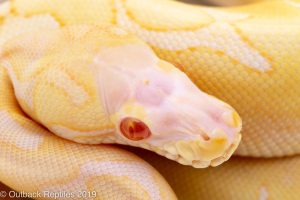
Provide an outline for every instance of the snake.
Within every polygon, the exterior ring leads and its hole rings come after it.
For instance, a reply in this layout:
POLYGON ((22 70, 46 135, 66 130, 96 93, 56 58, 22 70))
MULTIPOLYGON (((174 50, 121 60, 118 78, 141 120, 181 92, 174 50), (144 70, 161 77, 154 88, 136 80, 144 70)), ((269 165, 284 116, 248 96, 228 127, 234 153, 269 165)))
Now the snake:
POLYGON ((67 199, 65 192, 78 199, 298 199, 300 183, 300 134, 300 97, 299 93, 300 73, 300 2, 296 0, 273 0, 256 2, 241 6, 224 8, 190 5, 168 0, 12 0, 1 4, 0 11, 0 161, 0 181, 17 191, 40 192, 46 195, 33 197, 39 199, 55 198, 67 199), (126 149, 123 145, 138 147, 126 149), (234 157, 227 161, 234 152, 234 157))

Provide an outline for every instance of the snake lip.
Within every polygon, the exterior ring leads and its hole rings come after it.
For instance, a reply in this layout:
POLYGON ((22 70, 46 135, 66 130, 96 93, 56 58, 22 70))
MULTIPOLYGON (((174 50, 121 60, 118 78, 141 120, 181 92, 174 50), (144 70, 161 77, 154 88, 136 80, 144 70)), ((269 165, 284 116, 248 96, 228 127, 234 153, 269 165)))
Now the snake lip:
POLYGON ((239 143, 242 137, 240 133, 238 134, 237 134, 232 143, 226 149, 222 155, 217 157, 210 160, 204 159, 198 158, 200 159, 192 159, 189 157, 183 156, 178 153, 174 154, 174 152, 172 151, 163 150, 155 148, 150 150, 154 151, 160 155, 166 157, 171 160, 177 161, 179 163, 183 165, 189 165, 194 167, 195 168, 205 168, 210 166, 215 167, 221 164, 229 159, 238 146, 239 143))
POLYGON ((168 144, 161 147, 150 145, 152 144, 147 144, 143 143, 139 144, 130 142, 126 142, 117 140, 115 142, 117 143, 134 146, 149 150, 154 152, 171 160, 173 160, 183 165, 187 165, 191 166, 195 168, 205 168, 210 166, 215 167, 221 164, 229 159, 238 146, 242 137, 240 133, 237 133, 234 138, 231 144, 223 151, 221 156, 219 155, 212 159, 207 159, 200 157, 196 159, 193 159, 192 157, 180 154, 177 150, 176 145, 172 145, 168 144))

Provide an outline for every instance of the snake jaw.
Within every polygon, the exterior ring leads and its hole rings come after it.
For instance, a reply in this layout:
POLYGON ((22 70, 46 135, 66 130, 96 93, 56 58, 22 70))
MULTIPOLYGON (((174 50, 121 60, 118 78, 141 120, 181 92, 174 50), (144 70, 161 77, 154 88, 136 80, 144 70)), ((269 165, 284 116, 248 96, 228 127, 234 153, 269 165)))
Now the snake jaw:
POLYGON ((221 164, 229 159, 238 146, 241 139, 241 134, 238 133, 234 138, 231 144, 224 138, 224 140, 215 139, 210 143, 214 144, 219 143, 225 143, 224 148, 219 148, 219 155, 217 150, 213 152, 208 146, 209 152, 207 149, 203 148, 203 144, 201 140, 195 141, 178 141, 173 143, 169 143, 159 146, 151 145, 150 143, 129 141, 125 141, 119 138, 115 138, 114 143, 116 143, 138 147, 152 151, 171 160, 173 160, 183 165, 187 165, 192 166, 195 168, 205 168, 211 166, 215 167, 221 164), (211 156, 206 159, 200 155, 206 154, 211 156), (210 155, 215 155, 214 157, 210 155))
MULTIPOLYGON (((184 165, 190 165, 196 168, 204 168, 210 166, 215 166, 219 165, 230 158, 234 151, 236 149, 241 138, 241 134, 238 134, 232 143, 229 143, 226 137, 221 138, 217 138, 211 139, 211 141, 207 143, 202 143, 204 142, 200 140, 194 141, 179 141, 174 143, 166 144, 162 147, 165 151, 163 153, 159 152, 158 153, 163 155, 168 158, 176 161, 184 165)), ((221 130, 216 130, 219 131, 221 130)))
POLYGON ((200 140, 184 141, 179 141, 165 144, 161 147, 153 146, 149 145, 145 146, 140 146, 140 147, 156 152, 156 153, 165 157, 171 160, 173 160, 183 165, 187 165, 192 166, 195 168, 205 168, 211 166, 215 167, 221 164, 229 159, 234 152, 238 146, 242 137, 240 133, 237 133, 231 143, 229 142, 227 137, 219 130, 217 128, 215 132, 219 132, 222 133, 215 138, 213 138, 208 142, 204 142, 200 140))
POLYGON ((205 139, 205 140, 201 137, 195 140, 179 140, 174 142, 170 142, 165 144, 161 147, 155 146, 150 146, 146 148, 177 162, 184 165, 188 165, 192 166, 196 168, 205 168, 209 166, 217 166, 228 160, 236 149, 241 139, 241 135, 238 131, 233 138, 228 137, 228 135, 221 129, 217 128, 210 134, 209 139, 205 139))

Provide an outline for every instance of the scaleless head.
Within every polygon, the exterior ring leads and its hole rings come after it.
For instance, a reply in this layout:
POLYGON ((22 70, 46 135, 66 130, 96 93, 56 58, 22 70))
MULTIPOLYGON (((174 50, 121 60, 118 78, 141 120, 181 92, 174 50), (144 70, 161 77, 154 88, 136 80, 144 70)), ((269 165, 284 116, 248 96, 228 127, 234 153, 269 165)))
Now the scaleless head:
POLYGON ((237 147, 241 137, 239 133, 241 129, 241 119, 235 110, 227 104, 203 92, 193 84, 193 83, 185 74, 169 63, 160 60, 148 46, 144 44, 127 44, 125 45, 102 48, 95 58, 92 66, 97 82, 99 94, 106 112, 115 128, 114 142, 140 147, 154 151, 170 159, 178 161, 182 164, 191 165, 195 167, 206 167, 210 165, 216 166, 228 159, 237 147))

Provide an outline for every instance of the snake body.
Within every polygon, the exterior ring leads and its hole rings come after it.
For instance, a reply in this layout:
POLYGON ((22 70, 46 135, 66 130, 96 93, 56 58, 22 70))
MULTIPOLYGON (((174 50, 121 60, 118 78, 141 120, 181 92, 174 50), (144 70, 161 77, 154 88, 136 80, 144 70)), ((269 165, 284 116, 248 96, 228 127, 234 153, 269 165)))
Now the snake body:
MULTIPOLYGON (((79 190, 98 191, 98 199, 176 199, 175 195, 165 180, 148 164, 130 153, 113 146, 94 146, 77 144, 58 138, 37 123, 42 124, 56 134, 75 141, 83 141, 82 128, 79 123, 91 125, 88 129, 93 130, 93 120, 106 119, 102 116, 92 118, 88 116, 97 116, 97 106, 92 101, 85 112, 80 113, 66 104, 61 108, 55 102, 65 102, 64 95, 60 95, 58 90, 54 90, 56 84, 74 89, 75 103, 84 102, 85 94, 79 89, 72 85, 72 81, 89 86, 94 77, 84 69, 79 67, 55 69, 54 65, 73 66, 92 60, 89 56, 94 54, 95 48, 104 44, 97 45, 96 35, 106 36, 95 28, 83 28, 77 24, 85 24, 85 27, 104 26, 116 26, 136 36, 151 46, 160 59, 166 60, 179 68, 202 90, 227 102, 235 108, 243 119, 243 139, 236 152, 237 155, 258 157, 271 157, 292 156, 288 158, 254 159, 236 158, 214 169, 198 170, 170 162, 143 151, 134 150, 153 165, 164 176, 181 199, 295 199, 299 198, 300 174, 299 160, 300 100, 299 94, 300 72, 299 42, 300 30, 300 2, 293 0, 275 0, 233 8, 213 8, 187 5, 172 1, 108 0, 74 1, 14 0, 2 5, 0 10, 1 30, 1 82, 0 87, 1 129, 0 180, 16 190, 35 191, 57 191, 61 189, 75 192, 79 190), (78 125, 75 139, 71 136, 75 133, 60 127, 52 127, 56 119, 70 125, 78 125), (30 109, 30 84, 35 84, 33 77, 38 77, 37 94, 33 100, 36 110, 30 109), (69 82, 57 83, 58 77, 64 76, 59 70, 69 74, 69 82), (17 83, 30 77, 27 86, 17 83), (61 109, 58 114, 48 114, 61 109), (73 115, 81 117, 72 121, 73 115), (38 66, 48 67, 49 71, 43 69, 38 66), (52 96, 61 100, 51 100, 52 96), (30 115, 30 120, 23 111, 30 115)), ((229 158, 239 141, 238 134, 240 123, 236 117, 226 117, 213 127, 234 124, 229 130, 233 132, 235 140, 218 133, 215 142, 227 138, 225 147, 215 153, 220 145, 203 146, 210 154, 200 152, 200 163, 193 166, 203 167, 219 164, 229 158)), ((163 151, 172 147, 155 148, 148 144, 141 146, 184 164, 193 165, 190 159, 179 159, 173 155, 168 155, 163 151)), ((213 104, 202 104, 217 109, 212 112, 232 110, 228 105, 207 95, 207 101, 213 104)), ((183 157, 195 159, 187 145, 182 145, 183 157)), ((100 129, 111 130, 112 124, 102 121, 100 129)), ((141 117, 140 109, 129 109, 132 116, 141 117)), ((113 39, 108 46, 117 46, 124 40, 113 39)), ((183 74, 163 61, 164 68, 175 70, 175 74, 183 74)), ((107 142, 123 143, 111 137, 107 137, 107 142)), ((125 33, 116 28, 116 39, 125 33)), ((143 43, 146 47, 132 53, 142 55, 147 46, 143 43)), ((84 140, 89 143, 97 143, 97 138, 84 140)), ((96 96, 92 90, 85 88, 90 96, 96 96)), ((101 85, 105 76, 95 82, 101 85)), ((114 80, 107 79, 105 83, 110 82, 114 85, 114 80)), ((131 39, 133 43, 140 43, 135 39, 131 39)), ((101 58, 108 58, 104 52, 101 58)), ((193 85, 187 80, 181 82, 193 85)), ((124 49, 119 52, 130 51, 130 49, 124 49)), ((200 131, 207 135, 211 132, 200 131)), ((113 59, 107 59, 114 65, 113 59)), ((128 114, 125 108, 121 112, 128 114)), ((119 119, 115 115, 110 119, 119 119)), ((134 146, 138 143, 126 143, 134 146)), ((91 135, 98 135, 90 130, 91 135)), ((109 101, 116 99, 114 95, 109 101)), ((146 56, 141 58, 148 61, 146 56)))

